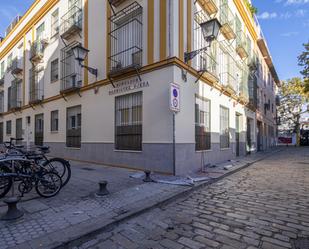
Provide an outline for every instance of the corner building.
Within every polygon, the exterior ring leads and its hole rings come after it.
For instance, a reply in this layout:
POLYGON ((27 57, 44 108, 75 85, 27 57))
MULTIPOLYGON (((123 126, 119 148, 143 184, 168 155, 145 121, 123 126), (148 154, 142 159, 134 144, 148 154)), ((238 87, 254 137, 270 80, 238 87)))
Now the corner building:
POLYGON ((52 155, 115 166, 150 170, 168 173, 183 174, 201 169, 202 165, 221 162, 261 150, 265 150, 275 145, 276 131, 276 89, 280 83, 264 38, 257 22, 250 12, 244 0, 109 0, 36 0, 22 18, 17 18, 10 26, 0 45, 0 82, 1 86, 0 101, 0 140, 5 141, 12 137, 23 137, 26 144, 47 145, 51 147, 52 155), (175 168, 173 164, 173 115, 169 107, 170 83, 177 83, 180 87, 180 112, 175 115, 175 168), (208 48, 200 25, 215 17, 221 24, 219 35, 208 48), (76 52, 80 46, 90 51, 84 61, 78 62, 76 52), (185 52, 200 51, 190 60, 185 62, 185 52))

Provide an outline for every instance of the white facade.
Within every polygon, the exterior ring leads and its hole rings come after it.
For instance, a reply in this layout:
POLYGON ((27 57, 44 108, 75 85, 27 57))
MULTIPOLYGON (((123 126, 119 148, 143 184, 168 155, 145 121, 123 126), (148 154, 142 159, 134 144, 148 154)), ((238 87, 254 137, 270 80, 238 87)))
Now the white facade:
POLYGON ((249 59, 240 57, 236 51, 240 41, 237 37, 227 40, 222 31, 207 53, 213 52, 213 59, 196 56, 187 66, 184 62, 184 53, 200 48, 204 46, 200 31, 196 30, 196 12, 200 11, 207 20, 216 17, 221 21, 220 13, 209 16, 203 6, 204 1, 183 0, 167 1, 140 0, 136 2, 129 0, 113 5, 114 11, 119 14, 115 19, 109 19, 113 12, 107 1, 95 0, 37 0, 13 30, 0 45, 0 66, 3 61, 6 69, 10 55, 20 59, 22 72, 15 73, 7 69, 0 77, 4 76, 3 93, 3 114, 0 119, 0 134, 2 129, 3 141, 16 136, 21 132, 16 127, 16 119, 22 118, 22 136, 28 144, 44 142, 52 147, 52 154, 69 158, 102 163, 115 166, 145 169, 178 174, 199 170, 203 164, 221 162, 247 153, 266 149, 274 144, 276 134, 268 130, 276 131, 276 105, 275 101, 276 75, 270 70, 271 60, 264 60, 265 55, 258 44, 259 36, 257 27, 253 20, 244 19, 244 15, 248 15, 246 9, 241 11, 239 4, 245 5, 239 0, 231 0, 227 3, 233 15, 230 24, 233 28, 236 14, 247 39, 251 40, 250 55, 257 54, 260 60, 256 81, 257 93, 255 100, 259 97, 259 104, 254 105, 248 94, 248 80, 245 87, 241 72, 248 70, 249 59), (209 102, 207 113, 199 112, 199 115, 207 115, 207 145, 201 140, 202 151, 196 148, 197 131, 195 103, 197 97, 209 102), (97 77, 78 65, 77 60, 64 59, 62 50, 72 42, 79 43, 90 51, 83 64, 98 69, 97 77), (176 163, 173 167, 173 116, 169 108, 170 83, 177 83, 180 87, 180 112, 175 115, 176 163), (131 104, 129 108, 116 109, 117 97, 140 91, 143 99, 139 104, 131 104), (8 90, 15 78, 20 78, 20 92, 9 96, 14 99, 20 96, 21 105, 13 109, 9 98, 8 90), (228 139, 222 137, 222 120, 220 106, 228 109, 228 139), (35 62, 30 48, 39 40, 44 40, 44 50, 35 62), (81 12, 81 28, 71 32, 63 32, 63 25, 76 26, 74 22, 81 12), (35 78, 30 78, 30 70, 34 67, 43 69, 35 78), (110 20, 120 29, 122 24, 128 25, 118 33, 114 30, 110 20), (55 31, 55 14, 58 10, 59 33, 55 31), (135 140, 130 145, 141 144, 139 149, 129 150, 131 137, 135 140), (51 111, 58 111, 58 121, 51 120, 51 111), (199 75, 200 65, 208 67, 203 74, 199 75), (43 114, 44 125, 39 122, 38 114, 43 114), (222 140, 228 141, 228 147, 222 148, 222 140), (39 28, 43 23, 44 31, 38 35, 39 28), (269 101, 271 106, 265 112, 264 107, 269 101), (130 49, 135 52, 122 52, 130 45, 130 49), (73 115, 67 108, 76 107, 73 115), (116 115, 120 115, 120 124, 116 123, 116 115), (234 87, 232 93, 227 89, 230 84, 234 87), (9 132, 7 121, 11 121, 11 132, 9 132), (227 57, 221 55, 222 48, 226 51, 227 57), (52 62, 58 59, 58 69, 52 62), (114 41, 110 34, 117 36, 118 40, 114 41), (56 121, 58 130, 51 127, 56 121), (115 59, 116 63, 110 64, 110 58, 115 59), (205 64, 201 64, 201 58, 205 58, 205 64), (134 6, 134 12, 127 6, 134 6), (75 64, 68 68, 68 62, 75 64), (134 14, 133 21, 128 21, 134 14), (38 130, 43 127, 43 134, 38 130), (58 71, 58 79, 54 73, 58 71))

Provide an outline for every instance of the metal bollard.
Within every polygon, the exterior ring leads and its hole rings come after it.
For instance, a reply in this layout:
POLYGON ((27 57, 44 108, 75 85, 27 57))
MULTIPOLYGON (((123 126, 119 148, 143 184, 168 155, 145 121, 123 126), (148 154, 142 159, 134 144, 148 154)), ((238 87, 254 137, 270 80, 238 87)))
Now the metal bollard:
POLYGON ((154 182, 154 180, 150 177, 151 171, 147 170, 144 171, 145 175, 145 178, 142 180, 145 182, 154 182))
POLYGON ((109 194, 109 190, 108 192, 107 187, 108 182, 106 181, 100 181, 99 184, 99 191, 95 194, 98 196, 104 196, 109 194))
POLYGON ((4 201, 8 206, 8 209, 6 214, 1 217, 1 220, 14 220, 19 218, 23 216, 24 214, 25 213, 17 208, 17 204, 20 200, 20 198, 18 197, 13 196, 13 197, 6 198, 4 201))

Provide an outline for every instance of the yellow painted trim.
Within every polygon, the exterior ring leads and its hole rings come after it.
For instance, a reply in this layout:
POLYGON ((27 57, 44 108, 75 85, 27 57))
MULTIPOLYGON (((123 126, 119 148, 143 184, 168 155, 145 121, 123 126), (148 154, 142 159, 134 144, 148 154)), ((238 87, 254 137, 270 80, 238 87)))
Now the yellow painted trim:
POLYGON ((154 0, 148 0, 148 23, 147 42, 147 52, 148 50, 147 56, 147 60, 148 64, 149 64, 153 63, 154 59, 154 0))
MULTIPOLYGON (((16 35, 12 40, 7 46, 3 48, 2 52, 0 54, 0 60, 10 52, 14 47, 14 46, 22 40, 23 36, 27 34, 33 27, 35 25, 50 11, 50 9, 54 7, 59 1, 60 0, 50 0, 46 2, 46 3, 29 21, 16 35)), ((39 1, 41 0, 37 0, 39 1)))
POLYGON ((258 34, 255 27, 254 26, 252 18, 246 9, 247 8, 242 0, 234 0, 234 3, 244 22, 254 41, 255 42, 256 42, 258 38, 258 34))
POLYGON ((111 15, 111 10, 110 5, 107 0, 106 3, 106 39, 107 37, 106 42, 106 74, 107 76, 110 71, 110 62, 109 58, 111 54, 111 43, 109 34, 111 30, 111 25, 109 19, 111 15))
MULTIPOLYGON (((193 28, 192 23, 192 0, 187 0, 187 52, 193 51, 192 50, 192 32, 193 28)), ((189 65, 191 65, 191 61, 189 61, 189 65)))
POLYGON ((33 25, 31 33, 31 42, 32 44, 35 40, 35 30, 33 25))
POLYGON ((162 60, 166 58, 167 54, 167 32, 167 5, 166 0, 160 0, 160 60, 162 60))
POLYGON ((0 49, 2 45, 2 43, 3 45, 15 31, 20 25, 29 15, 33 9, 37 6, 40 1, 41 0, 36 0, 30 7, 22 17, 21 19, 16 25, 4 39, 0 44, 0 49))
MULTIPOLYGON (((176 66, 182 69, 184 69, 194 77, 200 77, 200 81, 211 86, 216 89, 222 92, 222 94, 227 96, 241 104, 245 105, 237 96, 231 95, 224 91, 224 87, 218 83, 211 80, 204 74, 201 78, 199 73, 193 67, 189 66, 182 61, 177 57, 173 57, 145 66, 140 69, 140 74, 144 74, 148 73, 164 68, 171 66, 176 66)), ((88 91, 94 89, 98 87, 106 86, 111 84, 110 80, 106 78, 106 79, 95 82, 81 88, 81 92, 88 91)), ((43 100, 42 104, 48 103, 63 98, 63 96, 59 94, 54 96, 47 98, 43 100)), ((136 73, 133 71, 120 76, 115 80, 123 80, 130 77, 136 77, 136 73)), ((24 105, 21 109, 21 111, 26 109, 33 108, 29 105, 24 105)), ((3 112, 3 116, 13 113, 12 111, 4 113, 3 112)), ((251 106, 246 105, 250 110, 251 106)))
POLYGON ((184 27, 184 7, 183 0, 179 0, 179 23, 178 21, 179 27, 179 56, 180 60, 184 60, 184 27))
POLYGON ((24 34, 23 43, 23 104, 25 104, 25 97, 26 91, 25 93, 26 77, 26 57, 25 59, 26 55, 26 37, 24 34))
MULTIPOLYGON (((89 11, 88 4, 88 0, 84 0, 84 33, 84 46, 87 50, 88 48, 88 15, 88 9, 89 11)), ((85 86, 88 85, 88 71, 85 67, 84 69, 84 84, 85 86)), ((87 56, 84 63, 87 68, 88 65, 88 56, 87 56)))

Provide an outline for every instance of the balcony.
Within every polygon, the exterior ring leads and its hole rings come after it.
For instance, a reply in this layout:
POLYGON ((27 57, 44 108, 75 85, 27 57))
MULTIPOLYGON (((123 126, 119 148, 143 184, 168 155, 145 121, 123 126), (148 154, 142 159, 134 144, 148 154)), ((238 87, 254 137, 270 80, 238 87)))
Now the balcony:
POLYGON ((109 38, 111 42, 111 56, 108 58, 110 62, 110 68, 109 77, 113 78, 125 73, 132 71, 138 72, 142 65, 142 57, 143 53, 142 46, 142 14, 143 8, 136 2, 135 2, 125 8, 114 15, 110 17, 111 27, 111 31, 109 34, 109 38))
POLYGON ((41 68, 35 68, 30 71, 30 79, 29 98, 29 104, 32 105, 40 104, 43 101, 44 97, 44 74, 43 67, 39 67, 41 68))
POLYGON ((23 73, 23 59, 22 57, 18 58, 17 57, 13 59, 11 67, 11 74, 15 75, 19 75, 23 73))
POLYGON ((244 59, 248 57, 247 45, 245 33, 242 31, 238 31, 236 34, 236 51, 238 55, 239 55, 241 59, 244 59))
POLYGON ((44 54, 45 47, 45 43, 41 40, 37 40, 32 43, 30 51, 30 61, 32 61, 34 63, 38 63, 42 61, 44 54))
POLYGON ((230 72, 228 71, 229 72, 224 72, 220 73, 219 78, 222 85, 224 91, 231 95, 235 95, 237 91, 237 80, 235 76, 230 72))
POLYGON ((82 13, 83 15, 82 9, 76 6, 73 6, 66 14, 62 16, 61 20, 60 29, 60 35, 63 39, 68 40, 77 34, 82 30, 82 13))
POLYGON ((72 92, 78 92, 82 86, 82 84, 81 75, 77 73, 71 73, 73 74, 68 75, 61 79, 61 86, 60 93, 62 94, 66 94, 72 92))
POLYGON ((242 70, 241 80, 239 86, 239 100, 240 100, 245 103, 249 102, 250 97, 249 96, 249 86, 250 80, 252 80, 249 76, 249 72, 246 70, 242 70))
POLYGON ((221 24, 222 25, 220 30, 222 34, 227 40, 231 40, 236 38, 235 27, 235 17, 232 12, 227 3, 220 6, 220 12, 219 21, 221 24))
POLYGON ((217 0, 198 0, 198 2, 203 9, 205 11, 206 11, 209 16, 216 14, 218 11, 218 7, 217 0))
POLYGON ((210 55, 205 51, 202 51, 196 58, 196 69, 199 73, 205 77, 210 81, 214 83, 214 82, 218 82, 218 71, 217 73, 218 66, 216 61, 214 57, 210 55))
POLYGON ((22 105, 22 96, 21 92, 22 80, 20 79, 16 79, 12 81, 12 85, 10 89, 10 92, 8 102, 8 110, 11 111, 17 111, 21 109, 22 105))

